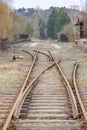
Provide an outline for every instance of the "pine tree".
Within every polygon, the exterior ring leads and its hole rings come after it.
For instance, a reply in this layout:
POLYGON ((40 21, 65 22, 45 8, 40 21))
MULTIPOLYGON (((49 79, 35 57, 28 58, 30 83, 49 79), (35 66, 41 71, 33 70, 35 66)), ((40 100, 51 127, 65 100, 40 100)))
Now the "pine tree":
POLYGON ((55 35, 54 37, 54 31, 55 23, 57 16, 57 12, 56 8, 53 8, 48 20, 47 27, 47 32, 48 36, 54 39, 55 35))
POLYGON ((55 23, 54 31, 55 29, 54 34, 55 38, 57 38, 57 34, 61 31, 64 26, 70 22, 70 18, 69 17, 65 11, 64 8, 61 8, 58 13, 55 23))
POLYGON ((39 25, 40 37, 44 39, 45 37, 46 39, 46 25, 42 18, 40 18, 39 23, 39 25))
POLYGON ((58 11, 57 12, 56 8, 53 8, 51 15, 49 17, 47 26, 47 30, 48 36, 54 39, 58 38, 57 37, 57 34, 60 32, 64 25, 68 24, 70 22, 70 18, 69 17, 65 11, 64 8, 62 8, 58 11))

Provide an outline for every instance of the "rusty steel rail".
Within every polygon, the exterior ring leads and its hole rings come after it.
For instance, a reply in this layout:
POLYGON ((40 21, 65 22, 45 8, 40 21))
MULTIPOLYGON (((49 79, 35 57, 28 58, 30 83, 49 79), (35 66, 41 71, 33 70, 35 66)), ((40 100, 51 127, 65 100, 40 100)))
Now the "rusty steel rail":
MULTIPOLYGON (((24 52, 28 54, 32 57, 32 60, 34 60, 34 55, 28 51, 24 50, 21 50, 24 52)), ((36 52, 37 52, 37 51, 36 50, 36 52)))
POLYGON ((77 119, 75 118, 77 118, 79 114, 76 101, 75 97, 71 88, 72 88, 70 84, 65 75, 60 66, 56 61, 52 55, 50 51, 49 52, 49 53, 52 58, 52 59, 55 63, 58 69, 66 84, 66 88, 71 101, 73 114, 73 118, 77 119))
POLYGON ((29 78, 31 73, 36 61, 38 53, 38 50, 35 55, 34 59, 31 66, 29 70, 26 78, 23 85, 21 90, 12 108, 9 114, 3 127, 2 130, 7 130, 8 127, 13 116, 14 112, 16 108, 17 106, 18 108, 18 104, 20 100, 20 98, 22 94, 25 89, 29 78))
POLYGON ((81 99, 81 98, 78 88, 76 80, 77 71, 79 64, 79 62, 75 63, 75 65, 73 71, 73 76, 72 74, 73 78, 73 83, 76 94, 76 95, 78 99, 79 104, 84 117, 87 124, 87 112, 85 108, 81 99))
MULTIPOLYGON (((52 60, 50 55, 45 52, 41 51, 39 51, 37 52, 45 55, 50 59, 48 60, 52 60)), ((36 50, 32 50, 35 52, 36 52, 36 50)))
MULTIPOLYGON (((7 128, 8 128, 10 123, 13 117, 13 120, 15 118, 14 113, 18 113, 17 112, 19 106, 22 101, 23 99, 24 101, 23 97, 24 99, 29 92, 30 92, 33 86, 32 86, 40 76, 42 74, 48 69, 50 68, 54 65, 56 64, 54 62, 48 66, 43 70, 31 81, 27 87, 26 88, 27 82, 28 80, 32 71, 33 67, 35 63, 35 62, 33 62, 32 65, 32 67, 31 67, 27 77, 20 92, 13 106, 13 107, 10 112, 4 125, 2 129, 3 130, 7 130, 7 128)), ((34 61, 35 61, 36 61, 38 53, 37 51, 35 58, 34 57, 34 61)))
POLYGON ((42 74, 48 69, 55 65, 54 61, 53 63, 49 65, 42 70, 31 82, 27 87, 23 93, 22 94, 20 98, 21 98, 19 105, 19 106, 16 111, 18 111, 18 113, 16 113, 15 118, 18 118, 20 113, 21 108, 19 107, 22 106, 24 99, 25 99, 27 94, 30 93, 30 92, 33 87, 33 85, 42 74))

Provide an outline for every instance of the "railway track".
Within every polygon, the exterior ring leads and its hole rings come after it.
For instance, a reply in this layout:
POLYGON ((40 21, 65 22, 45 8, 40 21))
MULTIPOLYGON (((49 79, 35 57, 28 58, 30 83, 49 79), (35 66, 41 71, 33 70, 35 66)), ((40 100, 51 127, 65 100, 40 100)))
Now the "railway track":
MULTIPOLYGON (((79 83, 79 79, 80 81, 81 79, 80 80, 78 75, 78 79, 77 76, 77 75, 79 68, 78 70, 79 64, 78 62, 77 62, 74 67, 73 76, 73 83, 77 97, 79 106, 81 111, 80 115, 83 120, 85 120, 83 124, 83 128, 84 126, 87 130, 87 97, 86 99, 87 93, 87 88, 85 85, 85 88, 83 83, 83 87, 81 83, 80 85, 81 80, 79 83)), ((83 69, 83 72, 82 73, 85 71, 83 69)), ((79 74, 80 75, 82 74, 79 74)))
MULTIPOLYGON (((3 125, 2 130, 40 130, 67 130, 82 130, 80 126, 82 121, 81 119, 77 119, 79 115, 79 112, 76 98, 73 91, 72 92, 72 87, 68 81, 66 77, 59 64, 59 60, 57 62, 49 51, 49 54, 43 52, 37 51, 35 51, 36 55, 32 58, 33 60, 31 67, 29 70, 27 77, 17 98, 12 109, 11 110, 9 116, 8 116, 5 124, 3 125)), ((72 77, 75 78, 75 77, 76 76, 72 77)))

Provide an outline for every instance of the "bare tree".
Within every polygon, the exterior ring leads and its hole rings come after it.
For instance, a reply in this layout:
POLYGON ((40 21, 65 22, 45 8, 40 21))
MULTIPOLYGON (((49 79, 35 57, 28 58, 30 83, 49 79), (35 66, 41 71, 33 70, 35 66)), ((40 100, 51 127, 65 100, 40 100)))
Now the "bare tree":
POLYGON ((81 12, 80 14, 79 6, 75 5, 73 5, 72 7, 71 5, 70 17, 71 17, 71 21, 73 25, 75 24, 79 16, 80 18, 81 16, 81 12))
POLYGON ((11 6, 13 2, 13 0, 0 0, 0 2, 2 2, 6 4, 7 5, 9 6, 7 7, 11 7, 11 6))
POLYGON ((37 10, 34 14, 32 21, 33 26, 34 30, 34 34, 33 32, 34 36, 34 37, 39 38, 40 34, 39 29, 39 24, 40 16, 37 10))

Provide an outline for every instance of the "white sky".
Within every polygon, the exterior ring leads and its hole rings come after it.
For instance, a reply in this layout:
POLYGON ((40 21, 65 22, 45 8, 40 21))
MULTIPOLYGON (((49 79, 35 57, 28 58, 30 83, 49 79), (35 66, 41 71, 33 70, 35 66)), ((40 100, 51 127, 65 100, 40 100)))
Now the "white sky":
POLYGON ((86 0, 12 0, 14 1, 13 6, 13 7, 17 9, 18 8, 24 7, 27 8, 37 8, 38 7, 44 9, 48 9, 48 8, 53 6, 56 7, 64 7, 64 6, 69 8, 70 7, 72 6, 70 5, 78 5, 81 9, 83 5, 84 7, 84 1, 86 0))

